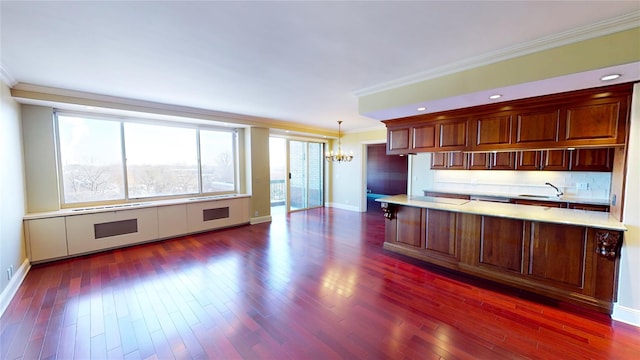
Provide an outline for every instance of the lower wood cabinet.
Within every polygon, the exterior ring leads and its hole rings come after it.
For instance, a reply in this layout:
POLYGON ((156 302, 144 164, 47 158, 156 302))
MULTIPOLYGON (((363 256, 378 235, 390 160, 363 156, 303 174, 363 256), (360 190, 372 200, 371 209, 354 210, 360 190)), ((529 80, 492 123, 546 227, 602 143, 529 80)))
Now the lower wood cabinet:
POLYGON ((623 232, 579 226, 461 213, 438 210, 388 204, 390 214, 386 221, 384 248, 440 266, 586 307, 610 314, 616 299, 619 253, 623 236, 623 232))

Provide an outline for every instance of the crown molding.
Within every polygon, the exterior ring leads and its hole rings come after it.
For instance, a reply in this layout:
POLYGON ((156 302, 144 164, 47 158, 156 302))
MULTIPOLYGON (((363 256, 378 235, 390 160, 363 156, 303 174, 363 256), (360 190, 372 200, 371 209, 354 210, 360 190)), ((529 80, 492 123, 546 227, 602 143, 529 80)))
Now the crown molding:
POLYGON ((624 15, 548 36, 502 49, 466 59, 397 79, 353 91, 353 95, 360 97, 444 76, 479 67, 562 46, 640 27, 640 10, 624 15))
POLYGON ((24 83, 18 83, 11 87, 11 96, 20 102, 27 103, 39 104, 67 110, 79 107, 92 107, 92 112, 108 114, 115 112, 131 112, 163 117, 173 117, 233 124, 243 127, 262 127, 293 131, 298 133, 319 136, 335 136, 337 131, 325 129, 305 124, 282 121, 282 120, 212 110, 133 99, 78 91, 24 83))
POLYGON ((17 84, 17 81, 10 74, 2 63, 0 63, 0 78, 4 83, 10 87, 12 87, 17 84))

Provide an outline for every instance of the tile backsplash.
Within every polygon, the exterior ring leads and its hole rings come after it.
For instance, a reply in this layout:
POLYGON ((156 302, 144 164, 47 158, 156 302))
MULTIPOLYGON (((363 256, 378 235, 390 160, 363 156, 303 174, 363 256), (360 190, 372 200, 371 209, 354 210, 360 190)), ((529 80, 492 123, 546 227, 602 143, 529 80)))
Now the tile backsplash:
POLYGON ((549 182, 556 186, 568 196, 589 199, 608 199, 611 186, 611 173, 601 172, 540 171, 505 171, 461 170, 442 170, 432 171, 432 182, 430 189, 435 190, 454 192, 505 195, 530 194, 551 196, 555 194, 555 190, 544 183, 549 182))

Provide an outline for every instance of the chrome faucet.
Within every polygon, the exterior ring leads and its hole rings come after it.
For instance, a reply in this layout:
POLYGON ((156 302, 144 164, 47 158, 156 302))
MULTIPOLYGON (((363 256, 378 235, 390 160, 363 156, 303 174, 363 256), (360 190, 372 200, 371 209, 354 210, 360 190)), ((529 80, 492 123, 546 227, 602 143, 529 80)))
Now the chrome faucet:
POLYGON ((546 182, 545 185, 548 185, 552 187, 556 190, 556 196, 559 197, 565 194, 563 192, 559 190, 560 189, 549 182, 546 182))

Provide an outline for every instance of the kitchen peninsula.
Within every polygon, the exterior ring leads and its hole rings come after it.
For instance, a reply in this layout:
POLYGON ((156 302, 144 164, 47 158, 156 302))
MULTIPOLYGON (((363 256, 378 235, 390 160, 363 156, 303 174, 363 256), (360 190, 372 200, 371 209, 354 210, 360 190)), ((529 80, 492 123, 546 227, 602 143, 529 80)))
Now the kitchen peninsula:
POLYGON ((546 296, 584 306, 610 314, 616 297, 619 251, 626 228, 611 215, 603 212, 434 197, 398 195, 379 199, 386 218, 384 248, 440 266, 546 296))

